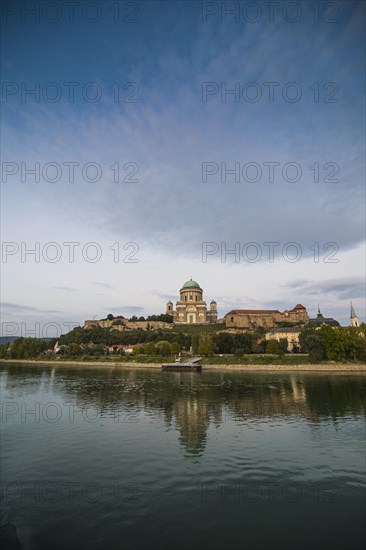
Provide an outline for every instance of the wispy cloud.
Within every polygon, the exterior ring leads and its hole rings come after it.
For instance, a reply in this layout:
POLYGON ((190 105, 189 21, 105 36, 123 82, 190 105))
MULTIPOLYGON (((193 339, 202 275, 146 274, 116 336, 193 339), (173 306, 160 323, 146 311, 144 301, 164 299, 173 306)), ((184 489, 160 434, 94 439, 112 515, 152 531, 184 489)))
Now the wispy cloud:
POLYGON ((335 296, 340 299, 364 298, 366 293, 365 282, 363 278, 359 277, 344 277, 346 278, 332 279, 320 281, 315 281, 303 279, 288 282, 288 285, 283 285, 297 290, 308 295, 321 295, 330 294, 335 296))
POLYGON ((116 288, 107 283, 99 282, 92 282, 91 284, 100 288, 107 289, 113 289, 116 288))
POLYGON ((0 305, 1 308, 8 311, 27 312, 37 312, 54 314, 59 313, 63 313, 62 311, 56 310, 50 310, 39 308, 34 307, 23 304, 19 304, 3 302, 0 305))
POLYGON ((54 286, 56 287, 52 287, 56 290, 60 290, 70 292, 75 292, 76 290, 75 288, 64 286, 54 286))

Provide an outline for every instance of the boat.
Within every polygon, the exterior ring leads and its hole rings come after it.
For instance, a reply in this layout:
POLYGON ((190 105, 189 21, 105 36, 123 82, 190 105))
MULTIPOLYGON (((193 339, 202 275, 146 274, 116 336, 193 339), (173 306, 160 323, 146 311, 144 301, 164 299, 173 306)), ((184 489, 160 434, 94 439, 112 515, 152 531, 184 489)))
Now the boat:
POLYGON ((202 365, 198 362, 202 359, 199 357, 194 358, 183 361, 181 361, 180 357, 176 357, 174 363, 162 364, 162 371, 173 371, 177 372, 190 371, 194 371, 198 372, 202 371, 202 365))

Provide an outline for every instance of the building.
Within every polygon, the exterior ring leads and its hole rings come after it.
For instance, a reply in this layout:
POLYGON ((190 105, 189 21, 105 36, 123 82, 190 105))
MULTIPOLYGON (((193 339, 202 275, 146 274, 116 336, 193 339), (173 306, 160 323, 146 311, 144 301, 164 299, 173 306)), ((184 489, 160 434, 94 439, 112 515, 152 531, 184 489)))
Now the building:
POLYGON ((303 328, 301 327, 285 327, 281 328, 275 328, 265 334, 266 341, 272 340, 276 340, 278 343, 282 339, 287 339, 288 344, 287 351, 292 352, 300 350, 299 336, 303 328))
POLYGON ((324 325, 329 326, 335 327, 339 327, 340 326, 339 322, 332 318, 326 318, 322 315, 318 305, 318 313, 316 318, 311 318, 305 323, 304 328, 319 328, 324 325))
POLYGON ((168 301, 166 305, 166 315, 173 315, 173 322, 179 324, 198 324, 217 323, 217 303, 213 300, 211 301, 209 311, 206 303, 203 299, 203 291, 199 284, 191 278, 190 280, 185 282, 180 290, 180 300, 176 302, 176 308, 174 311, 174 306, 172 301, 168 301))
POLYGON ((350 323, 352 327, 359 327, 359 321, 352 304, 352 301, 351 304, 351 308, 350 319, 350 323))
POLYGON ((231 311, 223 317, 227 329, 256 329, 260 327, 271 329, 276 327, 283 323, 296 325, 305 323, 309 318, 305 307, 301 304, 297 304, 293 309, 280 312, 279 310, 253 309, 237 309, 231 311))

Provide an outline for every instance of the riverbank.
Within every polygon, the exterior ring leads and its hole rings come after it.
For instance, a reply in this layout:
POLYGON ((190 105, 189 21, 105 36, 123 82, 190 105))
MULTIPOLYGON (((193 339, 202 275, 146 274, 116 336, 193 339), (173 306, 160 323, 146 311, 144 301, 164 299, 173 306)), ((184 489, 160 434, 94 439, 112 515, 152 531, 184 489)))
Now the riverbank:
MULTIPOLYGON (((304 371, 333 372, 357 372, 366 374, 366 365, 361 363, 347 363, 325 362, 317 364, 301 364, 295 365, 281 364, 207 364, 202 361, 203 370, 212 370, 259 371, 275 371, 298 372, 304 371)), ((7 359, 9 360, 0 359, 0 363, 4 364, 41 365, 49 366, 53 367, 58 366, 96 367, 129 368, 148 368, 161 369, 161 363, 146 363, 128 362, 106 361, 80 361, 46 360, 7 359)))

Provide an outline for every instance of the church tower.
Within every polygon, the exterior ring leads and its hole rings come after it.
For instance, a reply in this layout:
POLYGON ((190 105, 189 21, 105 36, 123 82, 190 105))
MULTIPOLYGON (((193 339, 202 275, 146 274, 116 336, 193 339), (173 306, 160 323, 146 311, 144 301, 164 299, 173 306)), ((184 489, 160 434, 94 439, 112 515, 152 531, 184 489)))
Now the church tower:
POLYGON ((352 304, 352 301, 351 303, 350 321, 351 326, 354 327, 359 327, 359 321, 352 304))
POLYGON ((217 321, 218 316, 217 309, 217 304, 215 300, 212 300, 210 304, 210 311, 207 311, 206 318, 207 316, 207 321, 211 323, 216 323, 217 321))
POLYGON ((166 315, 170 315, 173 316, 174 312, 173 308, 173 304, 172 301, 169 300, 166 305, 166 315))

